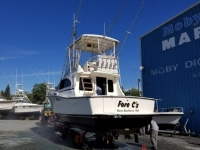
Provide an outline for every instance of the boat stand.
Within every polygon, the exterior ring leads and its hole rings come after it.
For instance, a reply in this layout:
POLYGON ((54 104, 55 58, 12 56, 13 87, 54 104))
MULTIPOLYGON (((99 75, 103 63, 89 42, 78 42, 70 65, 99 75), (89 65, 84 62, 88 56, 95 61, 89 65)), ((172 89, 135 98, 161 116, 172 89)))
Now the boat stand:
POLYGON ((61 133, 62 140, 63 139, 67 140, 68 146, 71 146, 79 148, 83 148, 92 147, 96 145, 103 145, 112 146, 114 140, 117 140, 119 135, 117 132, 111 132, 105 129, 97 129, 89 127, 73 125, 69 124, 59 123, 55 123, 55 129, 61 133))

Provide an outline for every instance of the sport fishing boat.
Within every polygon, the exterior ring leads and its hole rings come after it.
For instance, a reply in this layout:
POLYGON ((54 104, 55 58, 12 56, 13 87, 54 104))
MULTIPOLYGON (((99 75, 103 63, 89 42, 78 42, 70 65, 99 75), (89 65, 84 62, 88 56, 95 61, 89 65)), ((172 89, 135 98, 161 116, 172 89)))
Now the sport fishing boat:
POLYGON ((44 103, 49 103, 50 106, 50 102, 47 96, 50 95, 56 91, 54 84, 54 83, 48 81, 46 84, 46 89, 47 87, 46 92, 46 97, 44 103))
POLYGON ((66 124, 73 124, 87 126, 102 129, 106 129, 110 131, 116 131, 122 134, 129 132, 131 134, 134 130, 146 125, 149 123, 154 113, 154 109, 155 99, 142 97, 125 96, 120 87, 119 82, 120 75, 119 70, 119 63, 116 52, 119 41, 113 38, 101 35, 89 34, 84 34, 76 40, 74 39, 72 44, 68 48, 68 54, 61 79, 57 91, 48 96, 51 103, 52 109, 57 118, 66 124))
POLYGON ((30 116, 31 115, 39 115, 43 108, 43 106, 41 105, 36 104, 32 103, 31 102, 28 98, 24 91, 22 87, 22 84, 16 84, 16 90, 15 94, 12 99, 16 102, 16 103, 13 108, 12 111, 13 112, 18 115, 30 116))

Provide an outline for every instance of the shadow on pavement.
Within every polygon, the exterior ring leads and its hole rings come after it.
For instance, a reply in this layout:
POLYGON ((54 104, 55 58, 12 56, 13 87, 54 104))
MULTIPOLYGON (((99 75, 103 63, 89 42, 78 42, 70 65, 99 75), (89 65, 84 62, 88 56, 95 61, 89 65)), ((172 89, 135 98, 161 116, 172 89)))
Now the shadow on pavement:
MULTIPOLYGON (((90 138, 86 138, 86 139, 83 145, 78 145, 71 141, 74 139, 70 139, 68 138, 64 139, 62 138, 60 133, 55 131, 55 128, 51 126, 47 126, 43 127, 41 126, 37 126, 39 127, 35 127, 31 128, 32 131, 38 135, 56 144, 57 144, 68 147, 68 148, 77 149, 110 149, 118 149, 119 147, 117 143, 115 142, 111 144, 106 144, 102 142, 98 142, 98 144, 94 139, 90 138)), ((126 146, 125 144, 121 144, 120 146, 120 150, 121 148, 126 146)))
POLYGON ((1 115, 0 120, 38 120, 39 119, 39 115, 38 114, 32 115, 34 116, 30 116, 29 114, 24 115, 26 114, 20 114, 9 113, 1 115))

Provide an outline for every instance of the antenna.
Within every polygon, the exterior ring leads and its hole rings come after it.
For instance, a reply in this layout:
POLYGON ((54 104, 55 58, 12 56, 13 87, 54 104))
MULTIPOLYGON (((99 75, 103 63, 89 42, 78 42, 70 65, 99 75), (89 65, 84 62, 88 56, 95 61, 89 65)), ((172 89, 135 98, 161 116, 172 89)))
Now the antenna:
POLYGON ((49 83, 49 68, 48 70, 48 85, 49 83))
POLYGON ((16 84, 15 88, 16 88, 15 90, 17 90, 17 69, 16 67, 16 84))
POLYGON ((55 87, 55 74, 53 70, 54 82, 54 89, 55 87))
POLYGON ((22 72, 22 90, 23 88, 23 70, 22 72))

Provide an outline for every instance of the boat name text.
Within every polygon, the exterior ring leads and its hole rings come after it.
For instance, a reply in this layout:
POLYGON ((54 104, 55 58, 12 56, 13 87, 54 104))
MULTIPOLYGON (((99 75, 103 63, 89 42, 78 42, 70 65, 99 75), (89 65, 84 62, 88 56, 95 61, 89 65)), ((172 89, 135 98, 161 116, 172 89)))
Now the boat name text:
POLYGON ((139 112, 139 109, 117 109, 117 112, 139 112))
POLYGON ((125 103, 121 101, 118 102, 118 107, 123 107, 121 108, 125 107, 129 108, 129 106, 133 108, 138 108, 139 105, 136 101, 132 102, 132 104, 129 103, 127 99, 127 102, 125 103))

